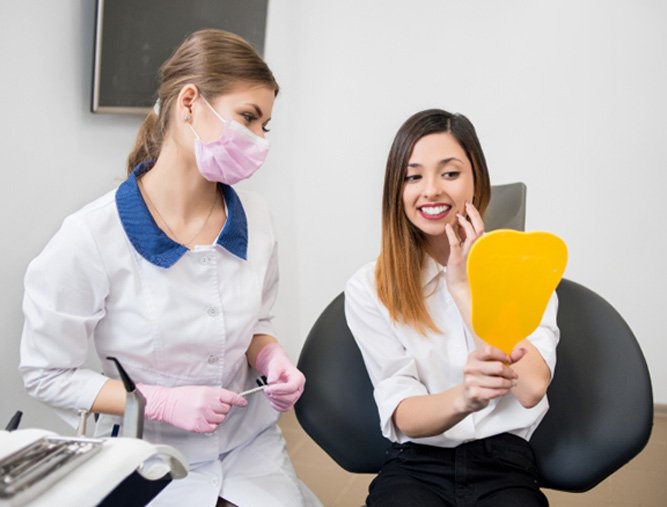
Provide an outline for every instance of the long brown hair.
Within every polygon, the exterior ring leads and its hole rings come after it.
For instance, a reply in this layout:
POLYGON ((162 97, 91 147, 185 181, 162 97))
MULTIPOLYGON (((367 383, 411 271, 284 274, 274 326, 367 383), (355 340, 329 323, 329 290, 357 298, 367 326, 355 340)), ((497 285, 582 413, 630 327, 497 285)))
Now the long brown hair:
POLYGON ((426 307, 421 275, 425 262, 425 238, 423 233, 409 221, 405 213, 402 197, 408 162, 416 143, 425 136, 436 133, 446 132, 451 134, 464 150, 472 166, 474 182, 473 205, 483 214, 488 204, 491 192, 488 171, 484 155, 473 125, 465 116, 437 109, 430 109, 413 114, 398 130, 390 150, 386 166, 382 206, 382 236, 381 251, 377 261, 375 275, 378 297, 387 308, 391 317, 394 321, 412 326, 424 335, 429 329, 437 333, 438 329, 426 307))
POLYGON ((138 132, 134 146, 128 158, 128 176, 137 164, 143 161, 157 159, 161 149, 164 136, 169 126, 169 118, 174 102, 183 86, 187 84, 194 84, 205 98, 209 100, 231 91, 239 83, 257 84, 264 85, 274 89, 277 96, 279 87, 269 67, 250 44, 242 38, 234 34, 220 30, 206 29, 191 33, 160 68, 159 75, 159 87, 157 93, 159 112, 151 111, 145 119, 138 132))

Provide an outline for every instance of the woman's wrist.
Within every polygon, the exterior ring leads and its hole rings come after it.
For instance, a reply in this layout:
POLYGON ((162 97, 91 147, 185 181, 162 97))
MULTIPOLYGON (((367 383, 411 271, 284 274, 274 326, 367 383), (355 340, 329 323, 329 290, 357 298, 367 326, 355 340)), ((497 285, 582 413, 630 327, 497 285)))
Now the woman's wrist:
POLYGON ((465 386, 462 384, 456 388, 456 395, 452 404, 454 411, 456 415, 462 418, 466 417, 475 411, 475 409, 469 405, 469 403, 465 395, 465 386))
POLYGON ((469 284, 467 280, 454 282, 447 280, 447 288, 451 296, 455 299, 470 299, 470 288, 469 284))
POLYGON ((256 367, 256 363, 257 357, 261 350, 268 345, 278 342, 273 336, 262 334, 255 334, 252 339, 251 343, 246 352, 247 361, 250 366, 254 368, 256 367))
POLYGON ((470 288, 467 283, 466 283, 453 287, 448 287, 449 292, 466 325, 470 328, 471 322, 471 306, 472 308, 470 288))

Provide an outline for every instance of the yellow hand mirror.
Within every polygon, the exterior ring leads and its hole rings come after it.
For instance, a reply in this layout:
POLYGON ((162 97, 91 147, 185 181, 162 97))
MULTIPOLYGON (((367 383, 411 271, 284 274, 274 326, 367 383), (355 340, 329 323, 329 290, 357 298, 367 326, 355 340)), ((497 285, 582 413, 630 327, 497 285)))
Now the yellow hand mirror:
POLYGON ((485 234, 474 243, 468 255, 467 268, 472 300, 472 326, 477 335, 488 343, 509 354, 517 343, 529 335, 538 327, 550 297, 561 279, 567 262, 567 247, 559 237, 547 232, 522 232, 506 229, 501 229, 485 234))

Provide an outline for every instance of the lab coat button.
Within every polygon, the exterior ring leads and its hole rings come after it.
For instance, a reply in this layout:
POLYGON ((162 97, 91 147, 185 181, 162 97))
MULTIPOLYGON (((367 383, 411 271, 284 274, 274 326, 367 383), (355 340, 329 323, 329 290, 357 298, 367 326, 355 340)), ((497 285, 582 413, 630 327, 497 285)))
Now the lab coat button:
POLYGON ((218 315, 218 310, 216 307, 212 306, 211 306, 206 309, 207 313, 210 317, 214 317, 218 315))
POLYGON ((210 479, 210 484, 214 486, 217 486, 219 484, 219 480, 217 478, 214 478, 210 479))
POLYGON ((204 256, 200 258, 200 264, 203 265, 207 265, 209 262, 209 258, 204 256))

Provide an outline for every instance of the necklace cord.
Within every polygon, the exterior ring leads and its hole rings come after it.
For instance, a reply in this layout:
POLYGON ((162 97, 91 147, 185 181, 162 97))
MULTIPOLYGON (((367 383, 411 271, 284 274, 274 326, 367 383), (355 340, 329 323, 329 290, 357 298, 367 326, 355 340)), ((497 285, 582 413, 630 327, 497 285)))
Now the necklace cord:
POLYGON ((188 247, 202 232, 208 223, 218 200, 219 194, 218 190, 216 188, 216 194, 209 210, 206 218, 202 225, 192 237, 186 242, 180 242, 177 236, 162 215, 159 210, 152 201, 145 188, 140 178, 138 180, 138 185, 142 192, 141 192, 152 209, 154 209, 157 215, 166 227, 170 237, 183 246, 188 247))

